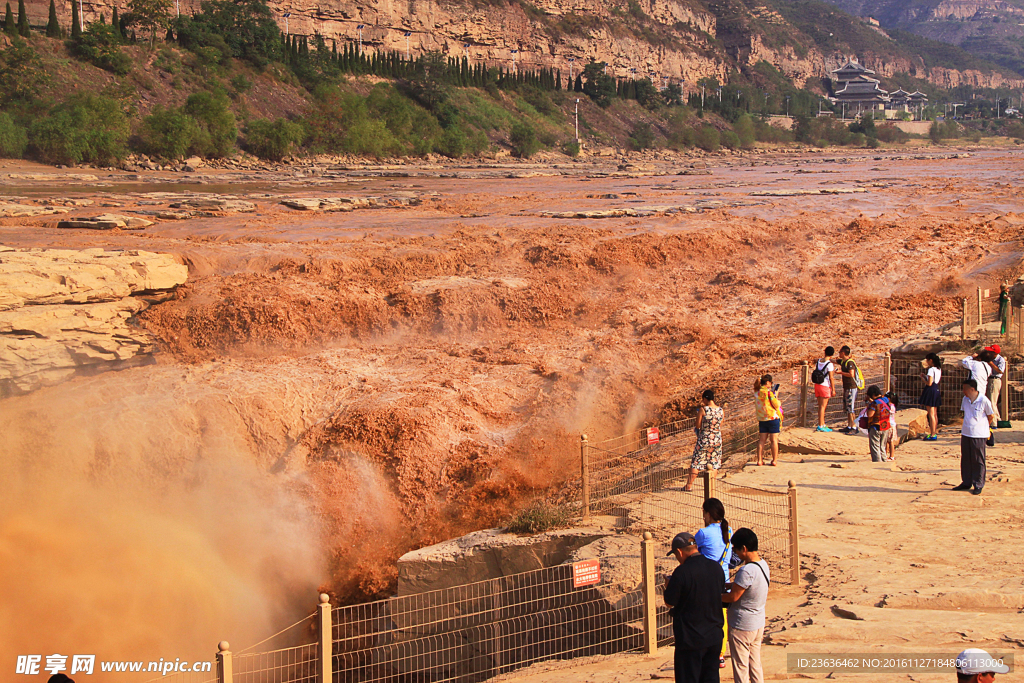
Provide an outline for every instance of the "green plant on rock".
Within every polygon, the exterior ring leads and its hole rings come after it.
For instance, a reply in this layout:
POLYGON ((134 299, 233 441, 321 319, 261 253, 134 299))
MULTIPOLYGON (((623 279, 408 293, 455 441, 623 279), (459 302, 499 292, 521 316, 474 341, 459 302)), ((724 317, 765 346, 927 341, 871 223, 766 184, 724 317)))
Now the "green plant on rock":
POLYGON ((554 529, 569 527, 573 520, 572 510, 563 505, 554 505, 539 501, 533 503, 526 508, 513 515, 506 523, 507 530, 512 533, 525 534, 535 534, 554 529))

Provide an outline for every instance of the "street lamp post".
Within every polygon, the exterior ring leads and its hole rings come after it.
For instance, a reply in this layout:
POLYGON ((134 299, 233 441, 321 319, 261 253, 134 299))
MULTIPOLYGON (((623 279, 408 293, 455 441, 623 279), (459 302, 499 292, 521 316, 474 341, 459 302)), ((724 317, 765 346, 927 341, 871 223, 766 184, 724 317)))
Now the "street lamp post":
POLYGON ((575 124, 575 137, 577 145, 579 145, 579 135, 578 112, 578 105, 580 101, 577 97, 575 100, 575 108, 574 112, 575 124))
POLYGON ((517 55, 519 51, 518 49, 512 49, 511 52, 513 60, 513 74, 517 74, 517 55))
POLYGON ((404 36, 406 39, 406 60, 409 61, 410 59, 410 38, 411 32, 405 31, 404 36))
POLYGON ((358 52, 361 56, 362 48, 362 29, 364 28, 364 24, 357 24, 358 36, 358 52))
POLYGON ((791 96, 786 96, 786 114, 787 118, 789 117, 790 113, 790 102, 791 96))
POLYGON ((468 55, 470 44, 471 43, 464 43, 464 55, 468 61, 468 55))
POLYGON ((290 36, 289 23, 289 19, 291 15, 290 11, 283 14, 283 16, 286 21, 286 36, 290 36))

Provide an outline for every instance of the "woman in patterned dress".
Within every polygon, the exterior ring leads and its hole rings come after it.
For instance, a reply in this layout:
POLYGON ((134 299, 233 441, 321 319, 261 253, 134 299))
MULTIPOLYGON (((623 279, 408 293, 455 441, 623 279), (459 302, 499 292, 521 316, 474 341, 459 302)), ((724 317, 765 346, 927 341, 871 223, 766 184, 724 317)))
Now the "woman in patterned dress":
POLYGON ((695 430, 697 437, 695 448, 693 454, 687 483, 684 490, 691 491, 698 472, 708 470, 715 471, 721 467, 722 459, 722 435, 721 431, 724 414, 723 408, 715 404, 715 395, 713 390, 709 389, 702 393, 702 405, 697 415, 695 430))

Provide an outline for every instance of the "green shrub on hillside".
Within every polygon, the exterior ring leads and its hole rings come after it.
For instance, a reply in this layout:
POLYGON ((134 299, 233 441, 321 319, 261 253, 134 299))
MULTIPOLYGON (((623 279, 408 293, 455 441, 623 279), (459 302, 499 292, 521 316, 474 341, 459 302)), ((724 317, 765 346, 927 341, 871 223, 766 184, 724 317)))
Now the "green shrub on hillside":
POLYGON ((178 109, 165 109, 157 107, 152 114, 144 118, 140 131, 141 147, 146 154, 170 160, 182 159, 188 154, 198 133, 198 127, 195 119, 178 109))
POLYGON ((25 129, 17 124, 7 113, 0 112, 0 157, 7 158, 21 158, 23 155, 27 146, 27 133, 25 129))
POLYGON ((77 41, 69 41, 70 50, 78 57, 93 64, 98 67, 121 76, 128 74, 133 66, 131 58, 120 49, 121 40, 119 31, 112 26, 98 22, 94 22, 83 32, 77 41))
POLYGON ((540 149, 540 144, 537 138, 536 133, 532 126, 528 123, 524 121, 514 123, 510 131, 509 140, 513 154, 520 158, 528 159, 540 149))
POLYGON ((739 137, 733 130, 724 130, 720 132, 720 139, 722 147, 732 150, 740 149, 741 145, 739 137))
POLYGON ((258 157, 274 161, 278 161, 293 153, 295 148, 302 142, 304 135, 302 126, 284 118, 280 118, 272 121, 268 119, 257 119, 249 121, 245 130, 245 143, 248 150, 258 157))
POLYGON ((41 161, 48 163, 78 164, 83 162, 106 165, 118 162, 127 156, 128 120, 119 102, 104 96, 85 94, 77 94, 50 110, 49 115, 35 122, 29 130, 30 152, 41 161))
POLYGON ((193 118, 197 125, 197 132, 192 142, 190 153, 207 158, 217 158, 229 156, 234 150, 238 134, 234 115, 229 108, 228 98, 222 93, 198 92, 189 96, 181 111, 193 118))
POLYGON ((279 61, 282 57, 281 33, 274 19, 273 13, 264 0, 203 0, 200 11, 191 16, 183 14, 172 22, 172 29, 181 45, 193 51, 205 47, 211 47, 222 53, 224 58, 233 57, 246 61, 261 69, 273 61, 279 61))
POLYGON ((903 144, 910 139, 910 135, 891 123, 878 126, 876 130, 877 139, 883 142, 903 144))
POLYGON ((655 146, 655 135, 650 123, 640 123, 635 125, 630 134, 629 139, 630 146, 635 150, 639 151, 651 149, 655 146))
POLYGON ((580 143, 573 139, 563 143, 562 148, 563 153, 573 158, 577 158, 581 151, 580 143))
POLYGON ((705 151, 710 152, 715 152, 719 151, 721 142, 719 132, 712 126, 706 125, 699 128, 696 133, 694 142, 696 146, 705 151))
POLYGON ((740 148, 749 149, 753 147, 756 140, 756 129, 752 118, 747 114, 743 114, 738 117, 733 125, 733 130, 738 137, 740 148))

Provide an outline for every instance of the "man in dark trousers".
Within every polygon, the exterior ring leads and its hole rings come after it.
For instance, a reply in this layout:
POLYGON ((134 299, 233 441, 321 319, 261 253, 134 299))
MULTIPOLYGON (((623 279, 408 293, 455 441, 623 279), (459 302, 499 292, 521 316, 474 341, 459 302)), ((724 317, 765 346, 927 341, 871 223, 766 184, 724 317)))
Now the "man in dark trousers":
POLYGON ((961 484, 952 489, 956 491, 969 490, 975 495, 981 494, 986 480, 986 444, 991 435, 990 427, 995 421, 993 408, 988 398, 980 392, 977 382, 973 377, 963 381, 963 395, 961 409, 964 415, 961 433, 961 484))
POLYGON ((671 608, 675 641, 674 667, 676 683, 719 683, 719 661, 722 645, 724 623, 721 596, 724 591, 725 582, 721 566, 698 552, 695 536, 684 532, 676 535, 672 542, 670 555, 676 558, 679 564, 668 579, 664 593, 665 601, 671 608))

